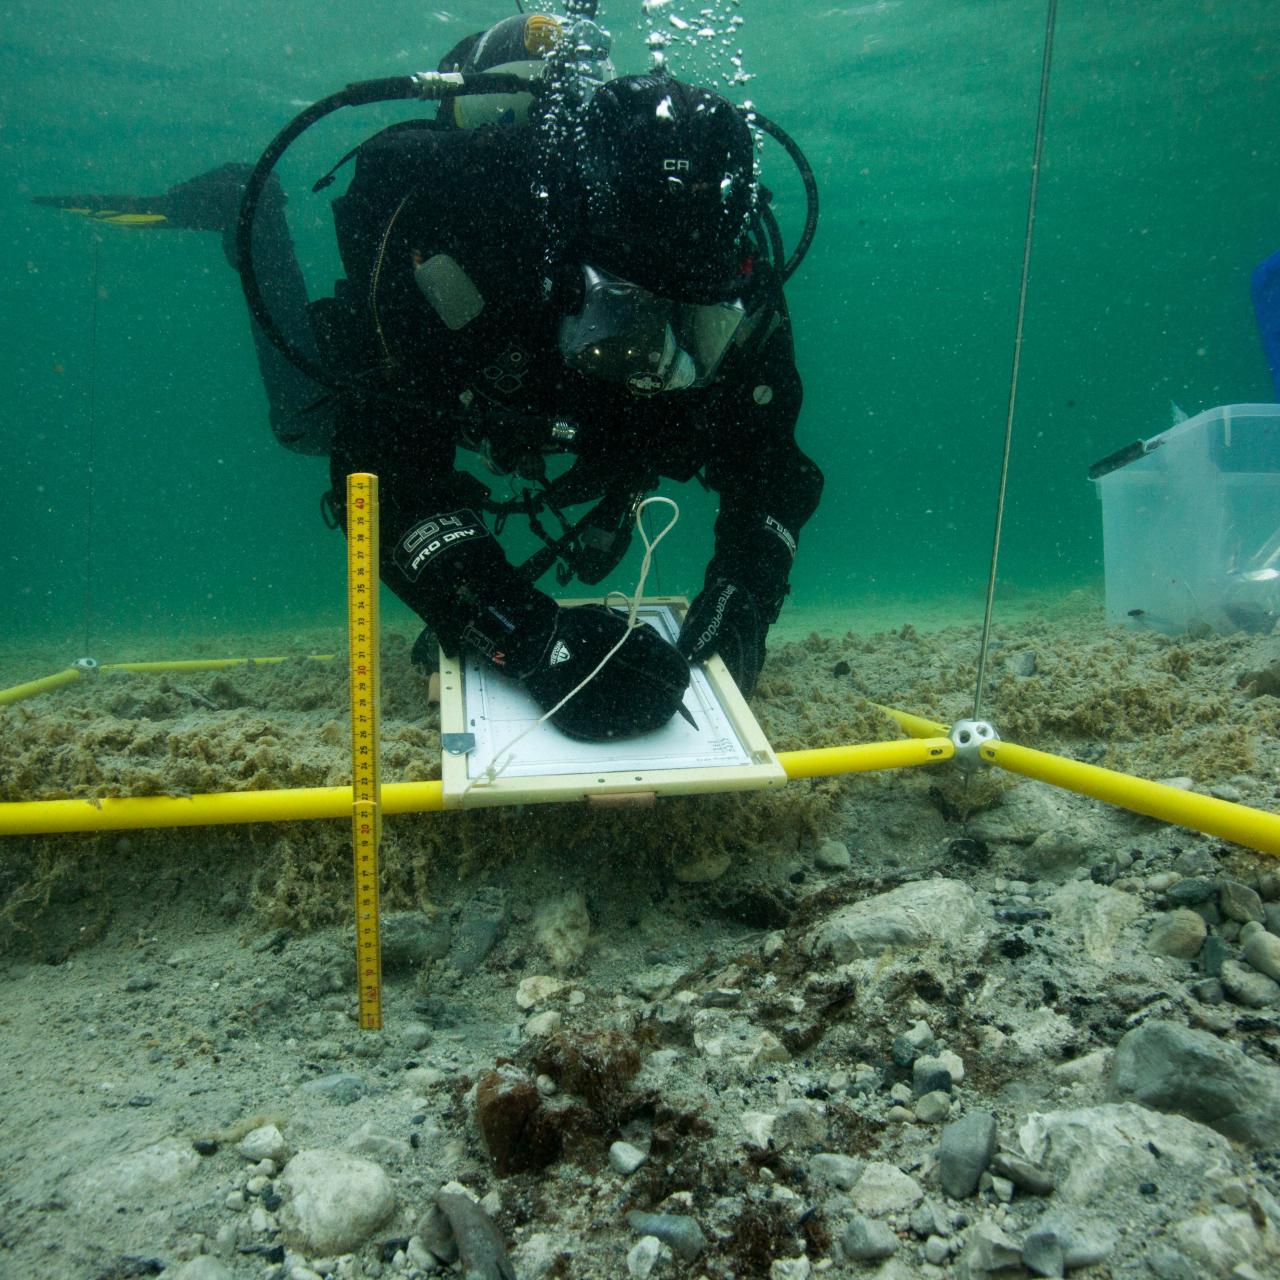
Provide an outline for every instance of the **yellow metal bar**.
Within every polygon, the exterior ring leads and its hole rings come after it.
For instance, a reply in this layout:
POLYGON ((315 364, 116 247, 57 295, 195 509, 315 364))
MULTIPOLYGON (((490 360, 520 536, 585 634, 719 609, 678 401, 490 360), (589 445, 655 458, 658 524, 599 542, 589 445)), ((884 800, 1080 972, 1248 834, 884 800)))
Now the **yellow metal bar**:
POLYGON ((379 850, 381 830, 380 729, 379 517, 377 476, 360 472, 348 474, 346 490, 347 586, 353 801, 352 820, 353 871, 359 1010, 359 1024, 362 1030, 382 1029, 380 943, 379 850))
MULTIPOLYGON (((351 787, 319 787, 224 793, 197 794, 187 797, 128 797, 97 800, 70 799, 0 803, 0 836, 74 833, 324 819, 350 819, 354 801, 351 787)), ((382 811, 390 814, 444 811, 442 782, 438 781, 383 784, 382 811)))
POLYGON ((998 767, 1161 820, 1223 838, 1266 853, 1280 856, 1280 814, 1271 813, 1060 757, 997 739, 980 747, 980 757, 998 767))
POLYGON ((274 665, 295 661, 332 661, 336 654, 314 654, 296 657, 284 656, 155 661, 143 662, 127 662, 103 664, 99 669, 105 671, 117 670, 122 671, 155 673, 212 670, 220 670, 240 666, 274 665))
POLYGON ((778 758, 789 778, 813 777, 939 763, 953 757, 955 748, 947 737, 936 737, 869 744, 862 744, 778 753, 778 758))
POLYGON ((0 691, 0 706, 9 705, 68 684, 80 679, 84 673, 74 667, 63 671, 0 691))
POLYGON ((880 704, 872 703, 878 710, 895 721, 910 736, 920 738, 946 737, 949 731, 949 727, 919 716, 880 704))

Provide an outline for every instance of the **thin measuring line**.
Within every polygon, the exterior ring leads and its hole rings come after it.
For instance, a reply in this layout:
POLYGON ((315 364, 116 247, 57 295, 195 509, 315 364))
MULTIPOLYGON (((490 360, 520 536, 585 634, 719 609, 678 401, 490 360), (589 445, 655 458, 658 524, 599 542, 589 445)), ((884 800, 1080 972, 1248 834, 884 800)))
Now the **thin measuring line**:
POLYGON ((88 392, 87 491, 85 510, 86 549, 84 558, 83 631, 84 654, 89 656, 91 643, 94 528, 95 465, 96 461, 96 399, 98 364, 98 325, 100 290, 99 281, 99 259, 102 236, 94 229, 92 259, 89 384, 88 392))
POLYGON ((1007 486, 1023 337, 1028 284, 1043 146, 1057 6, 1057 0, 1048 0, 1040 89, 1020 286, 1010 384, 997 501, 991 560, 986 596, 974 699, 973 719, 980 717, 983 698, 1007 486))

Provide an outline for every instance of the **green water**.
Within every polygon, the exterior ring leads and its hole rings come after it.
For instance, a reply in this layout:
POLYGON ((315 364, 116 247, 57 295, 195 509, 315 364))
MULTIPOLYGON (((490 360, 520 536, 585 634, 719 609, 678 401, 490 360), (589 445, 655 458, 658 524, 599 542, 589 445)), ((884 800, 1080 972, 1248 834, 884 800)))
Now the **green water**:
MULTIPOLYGON (((40 3, 4 4, 0 51, 0 240, 6 305, 0 309, 0 354, 6 390, 0 589, 6 635, 30 636, 41 670, 118 631, 173 636, 250 625, 306 625, 341 620, 343 545, 317 518, 326 466, 282 451, 271 438, 238 288, 212 235, 118 232, 30 206, 30 194, 74 190, 156 190, 229 159, 251 159, 298 108, 350 81, 430 66, 458 37, 514 10, 510 4, 455 0, 445 8, 396 0, 350 5, 230 0, 187 8, 151 0, 40 3)), ((981 614, 1009 377, 1045 13, 1041 0, 718 1, 713 23, 737 13, 748 97, 801 141, 822 187, 819 239, 789 291, 807 394, 800 439, 827 472, 827 498, 803 537, 794 583, 799 603, 848 605, 871 599, 956 596, 981 614)), ((1270 0, 1064 0, 1059 14, 1002 563, 1004 590, 1097 586, 1102 532, 1086 465, 1124 443, 1165 428, 1174 402, 1186 411, 1274 397, 1248 303, 1249 270, 1280 245, 1279 6, 1270 0)), ((285 168, 295 231, 315 293, 334 275, 326 199, 307 190, 334 157, 391 117, 349 111, 307 137, 285 168)), ((645 68, 644 36, 676 14, 699 26, 702 3, 675 0, 645 20, 638 0, 602 0, 620 71, 645 68)), ((709 547, 709 500, 682 490, 687 513, 659 570, 663 590, 696 588, 709 547)), ((780 152, 765 159, 784 225, 794 238, 803 202, 780 152)), ((697 80, 715 71, 704 54, 673 46, 671 66, 697 80)))

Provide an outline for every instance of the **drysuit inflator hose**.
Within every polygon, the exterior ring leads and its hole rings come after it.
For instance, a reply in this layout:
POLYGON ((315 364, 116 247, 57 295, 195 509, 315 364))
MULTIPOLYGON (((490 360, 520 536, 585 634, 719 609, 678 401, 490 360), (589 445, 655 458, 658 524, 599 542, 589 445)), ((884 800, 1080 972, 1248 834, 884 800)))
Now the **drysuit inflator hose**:
MULTIPOLYGON (((249 178, 237 217, 235 244, 237 267, 248 308, 264 334, 291 363, 320 386, 333 393, 352 393, 403 402, 405 397, 333 375, 287 338, 276 324, 260 288, 254 263, 252 230, 262 195, 278 161, 298 137, 321 119, 344 107, 399 101, 437 101, 462 95, 487 94, 539 93, 539 81, 504 73, 419 72, 408 76, 388 77, 354 83, 312 104, 286 125, 263 151, 249 178)), ((807 214, 804 229, 794 251, 778 271, 784 282, 795 272, 813 240, 818 217, 818 192, 813 172, 798 145, 785 131, 755 110, 738 109, 748 120, 783 145, 801 175, 807 198, 807 214)), ((762 200, 761 218, 776 256, 781 260, 781 237, 772 212, 762 200)))

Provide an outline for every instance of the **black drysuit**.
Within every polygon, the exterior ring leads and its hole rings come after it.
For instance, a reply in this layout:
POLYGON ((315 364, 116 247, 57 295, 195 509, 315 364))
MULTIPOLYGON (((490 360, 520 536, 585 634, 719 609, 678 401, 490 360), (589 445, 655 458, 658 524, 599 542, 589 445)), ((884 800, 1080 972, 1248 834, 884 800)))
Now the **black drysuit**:
MULTIPOLYGON (((576 475, 615 492, 652 488, 660 475, 684 482, 698 473, 721 498, 707 583, 730 582, 753 596, 766 623, 774 620, 784 594, 797 531, 817 507, 823 477, 793 439, 802 396, 783 293, 772 266, 744 258, 741 291, 748 315, 711 386, 646 396, 573 370, 561 358, 556 341, 564 306, 546 266, 546 197, 540 197, 534 132, 524 125, 447 131, 427 125, 388 130, 361 146, 349 190, 333 204, 345 280, 312 313, 321 355, 351 376, 405 399, 348 395, 340 402, 331 455, 335 496, 352 470, 380 476, 383 581, 430 625, 448 649, 463 641, 498 659, 551 603, 516 574, 478 517, 475 480, 453 468, 456 447, 488 443, 494 458, 509 460, 550 438, 540 428, 558 418, 575 424, 576 475), (457 263, 484 301, 478 316, 451 330, 415 280, 415 266, 442 253, 457 263)), ((571 225, 560 258, 578 270, 571 225)))

